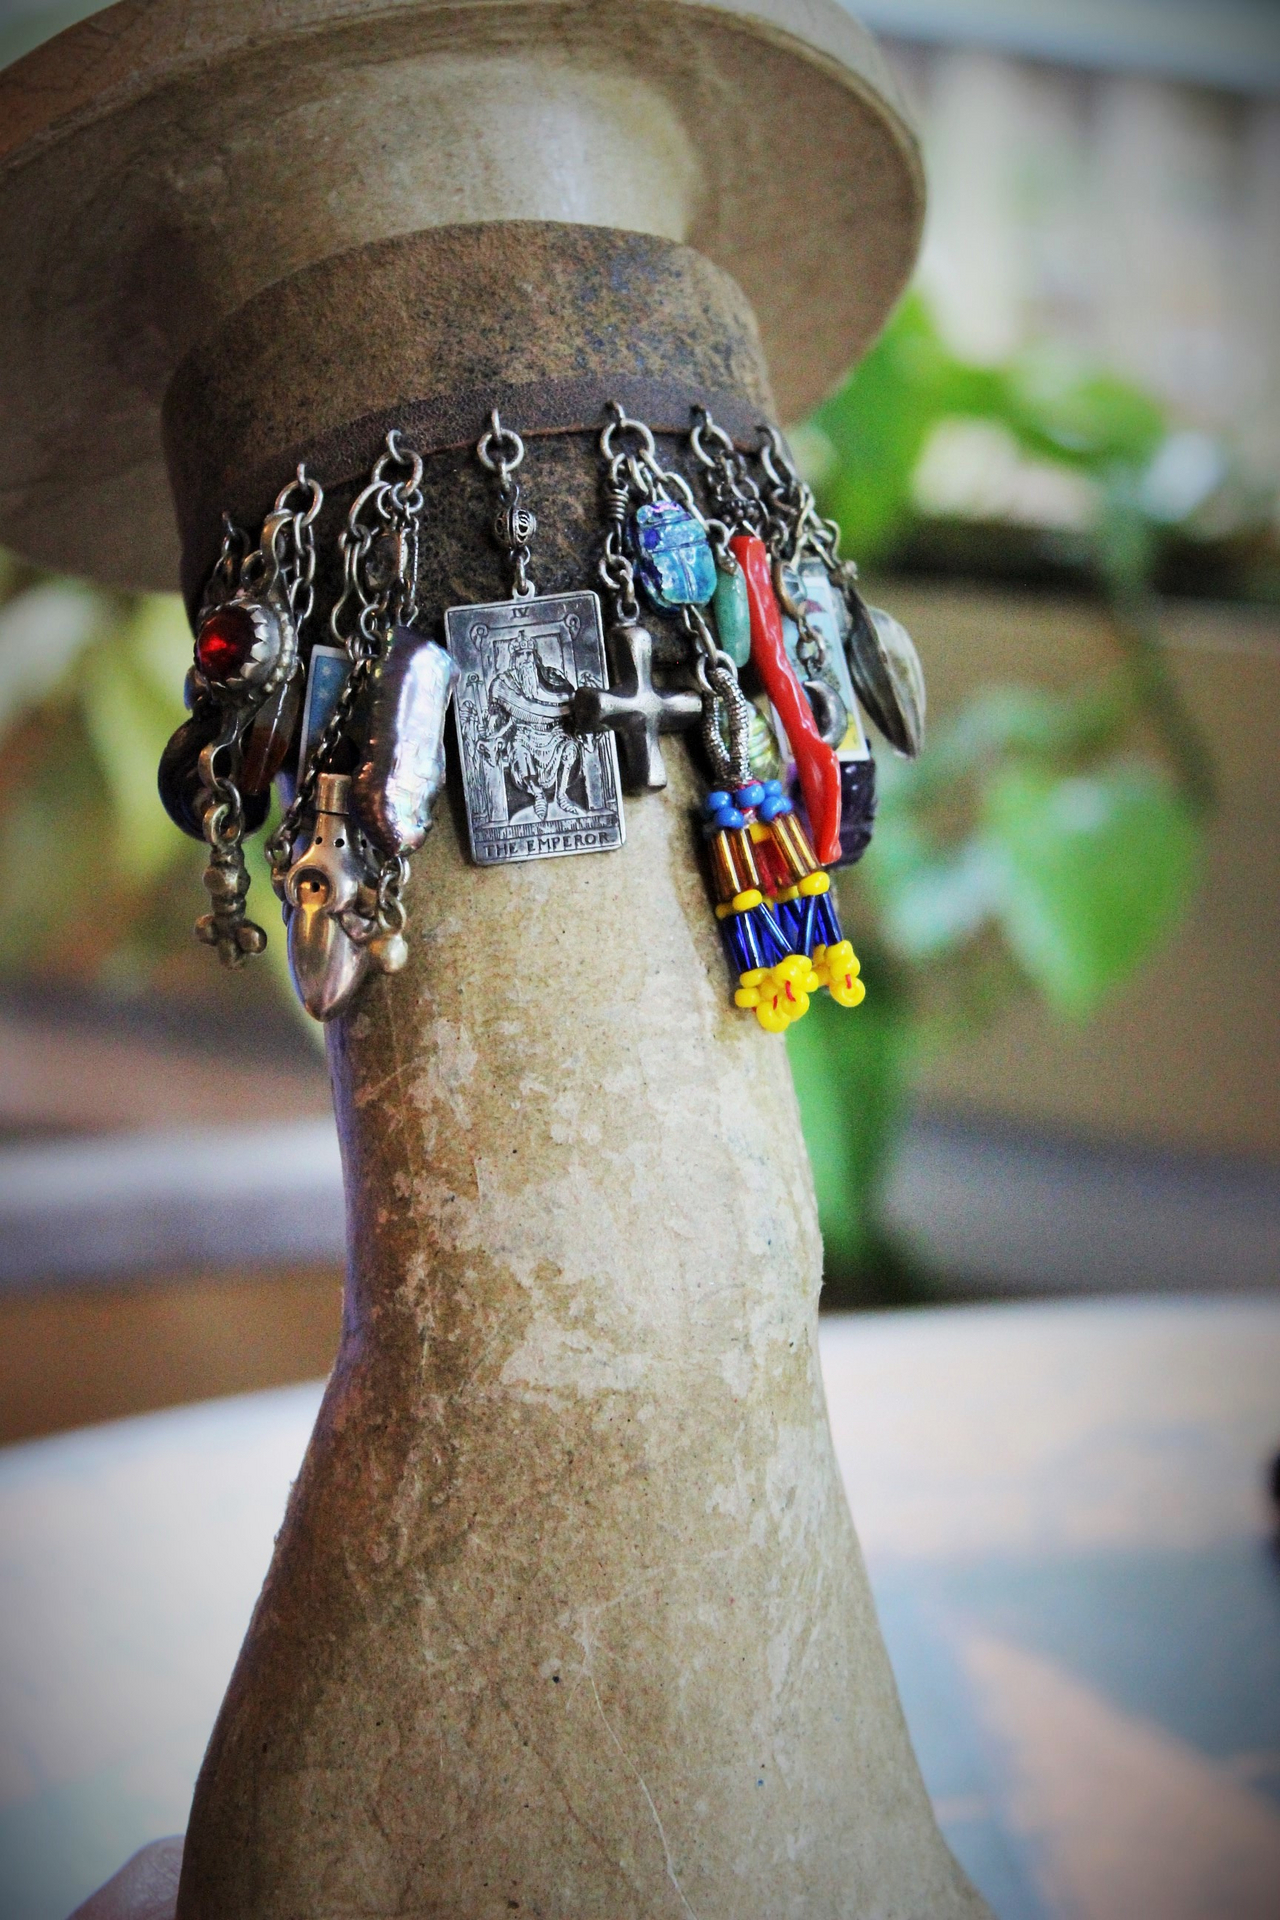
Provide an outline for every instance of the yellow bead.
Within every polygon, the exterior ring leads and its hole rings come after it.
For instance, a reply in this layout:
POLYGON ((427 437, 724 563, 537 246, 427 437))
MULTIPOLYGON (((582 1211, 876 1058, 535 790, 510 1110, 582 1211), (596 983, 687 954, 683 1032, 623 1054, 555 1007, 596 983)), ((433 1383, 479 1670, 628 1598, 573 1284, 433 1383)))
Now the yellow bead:
POLYGON ((820 895, 830 889, 830 879, 827 873, 819 871, 805 876, 799 883, 798 891, 802 894, 811 896, 820 895))
POLYGON ((828 989, 833 1000, 842 1007, 853 1008, 860 1004, 866 997, 865 983, 852 974, 842 974, 828 982, 828 989))
POLYGON ((758 844, 763 841, 771 838, 768 828, 757 820, 751 822, 749 826, 750 835, 753 843, 758 844))
POLYGON ((735 895, 732 901, 732 910, 739 913, 748 911, 762 903, 762 894, 758 889, 752 888, 735 895))
POLYGON ((714 911, 718 920, 723 920, 732 910, 731 905, 725 901, 716 905, 714 911))
POLYGON ((790 1015, 780 1002, 777 995, 765 999, 761 999, 755 1010, 759 1024, 767 1031, 773 1033, 783 1033, 791 1023, 790 1015))
POLYGON ((760 967, 743 971, 740 975, 740 986, 745 987, 755 987, 765 978, 765 970, 760 967))
POLYGON ((751 987, 741 987, 735 992, 734 999, 736 1006, 746 1009, 758 1008, 760 1001, 759 991, 752 985, 751 987))

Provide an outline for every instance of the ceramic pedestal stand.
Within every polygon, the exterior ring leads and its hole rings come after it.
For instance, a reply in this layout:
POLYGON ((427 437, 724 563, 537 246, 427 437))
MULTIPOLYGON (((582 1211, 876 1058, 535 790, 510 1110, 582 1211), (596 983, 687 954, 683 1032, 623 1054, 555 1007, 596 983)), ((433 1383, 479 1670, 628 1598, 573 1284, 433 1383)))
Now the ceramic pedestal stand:
MULTIPOLYGON (((414 866, 408 970, 368 986, 329 1047, 347 1176, 351 1283, 335 1374, 195 1796, 178 1905, 181 1920, 325 1920, 362 1915, 648 1920, 650 1916, 979 1916, 984 1910, 940 1841, 906 1738, 831 1452, 815 1351, 819 1245, 784 1048, 732 1009, 691 841, 692 780, 676 750, 671 791, 631 803, 624 852, 479 872, 464 862, 449 809, 414 866)), ((919 194, 913 152, 862 37, 837 7, 356 6, 288 0, 282 5, 117 7, 11 72, 0 125, 18 126, 0 187, 7 366, 6 537, 56 564, 169 585, 177 557, 156 467, 162 397, 188 586, 208 567, 222 506, 251 521, 301 453, 312 458, 339 512, 386 426, 401 420, 428 458, 424 610, 501 591, 483 500, 465 450, 495 398, 532 434, 524 479, 540 523, 538 585, 552 591, 590 578, 597 463, 582 422, 623 379, 681 418, 700 395, 760 417, 773 411, 746 283, 793 414, 841 370, 898 290, 914 249, 919 194), (31 216, 42 205, 58 244, 42 253, 31 216)))

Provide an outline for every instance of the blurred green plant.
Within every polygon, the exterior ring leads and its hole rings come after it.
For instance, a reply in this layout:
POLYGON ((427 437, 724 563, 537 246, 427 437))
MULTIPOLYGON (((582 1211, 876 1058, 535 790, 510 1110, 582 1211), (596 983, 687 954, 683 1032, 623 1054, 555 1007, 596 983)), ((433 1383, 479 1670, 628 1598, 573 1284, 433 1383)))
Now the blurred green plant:
MULTIPOLYGON (((200 908, 204 850, 175 830, 157 801, 155 773, 161 751, 182 714, 177 695, 192 653, 190 631, 178 596, 117 594, 41 575, 0 553, 0 884, 7 906, 0 924, 0 982, 93 987, 129 996, 167 985, 178 995, 199 988, 210 957, 191 940, 191 921, 200 908)), ((256 884, 269 887, 258 839, 251 843, 250 862, 256 884)), ((284 980, 282 941, 272 941, 277 980, 284 980)))
MULTIPOLYGON (((996 368, 968 366, 947 350, 921 298, 912 295, 850 382, 796 436, 825 510, 841 523, 845 549, 867 567, 1000 565, 1025 573, 1029 554, 1105 602, 1117 640, 1114 670, 1069 693, 986 686, 940 728, 917 764, 879 755, 880 813, 871 851, 840 884, 871 992, 853 1017, 821 997, 788 1039, 819 1194, 830 1297, 843 1302, 920 1298, 929 1284, 885 1224, 885 1181, 921 1058, 1028 992, 1064 1019, 1085 1019, 1168 939, 1194 890, 1212 784, 1209 757, 1165 669, 1152 589, 1178 547, 1246 557, 1256 586, 1269 505, 1205 436, 1176 431, 1150 397, 1108 374, 1043 349, 996 368)), ((171 828, 154 795, 154 768, 173 725, 191 639, 177 598, 112 594, 40 576, 0 554, 0 882, 8 907, 0 932, 0 981, 69 981, 134 995, 159 990, 223 1007, 219 972, 190 938, 204 851, 171 828)), ((234 983, 237 1005, 285 984, 283 941, 271 939, 271 969, 247 969, 234 983)), ((269 887, 256 838, 250 856, 259 903, 269 887)))
MULTIPOLYGON (((1027 992, 1064 1020, 1084 1020, 1170 938, 1195 891, 1213 782, 1209 754, 1169 675, 1157 628, 1154 586, 1172 539, 1211 541, 1269 524, 1263 495, 1237 480, 1220 448, 1172 429, 1157 403, 1124 381, 1044 349, 995 368, 966 365, 947 350, 919 296, 911 296, 855 375, 798 436, 824 511, 841 524, 844 548, 866 566, 909 566, 949 516, 948 560, 964 562, 963 523, 996 537, 1024 569, 1029 542, 1012 540, 1014 522, 1109 609, 1117 664, 1104 678, 1063 695, 1032 687, 984 687, 939 729, 916 764, 878 755, 880 803, 875 836, 863 863, 840 883, 871 991, 853 1019, 822 998, 787 1038, 817 1184, 830 1303, 884 1303, 925 1296, 930 1283, 886 1224, 886 1181, 921 1058, 1027 992)), ((990 572, 991 539, 979 539, 979 572, 990 572)))

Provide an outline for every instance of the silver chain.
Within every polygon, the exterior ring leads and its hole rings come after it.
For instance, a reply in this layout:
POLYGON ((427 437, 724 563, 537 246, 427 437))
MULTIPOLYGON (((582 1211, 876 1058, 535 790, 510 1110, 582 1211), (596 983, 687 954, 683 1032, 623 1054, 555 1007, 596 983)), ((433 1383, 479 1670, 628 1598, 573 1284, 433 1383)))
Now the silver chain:
POLYGON ((705 405, 694 408, 696 418, 689 435, 690 448, 704 475, 708 489, 718 513, 726 524, 769 538, 769 515, 760 492, 733 440, 715 421, 705 405))
MULTIPOLYGON (((288 605, 296 636, 313 611, 316 558, 314 524, 323 503, 323 490, 300 463, 295 476, 281 491, 264 523, 259 548, 248 551, 248 536, 224 513, 222 545, 203 598, 201 617, 229 601, 238 592, 253 593, 269 582, 278 585, 288 605)), ((204 749, 200 762, 201 779, 211 800, 203 815, 204 835, 211 847, 225 849, 243 836, 243 803, 236 781, 239 742, 259 705, 277 690, 285 673, 264 681, 253 708, 228 708, 217 738, 204 749), (220 772, 219 762, 230 757, 231 768, 220 772)), ((298 671, 295 651, 288 671, 298 671)))
POLYGON ((503 426, 497 408, 490 415, 490 424, 476 446, 477 458, 486 471, 496 477, 499 504, 494 516, 493 529, 496 542, 507 552, 512 572, 511 598, 521 600, 536 596, 536 587, 529 572, 532 539, 537 529, 536 516, 521 502, 521 489, 513 475, 524 459, 525 445, 519 434, 503 426))
MULTIPOLYGON (((635 505, 673 498, 691 514, 710 540, 718 562, 728 556, 729 524, 704 515, 685 476, 660 464, 653 433, 644 422, 629 417, 618 403, 613 401, 598 445, 605 462, 606 537, 598 574, 615 599, 617 620, 625 623, 639 618, 632 561, 626 550, 626 518, 635 505)), ((734 788, 749 781, 748 738, 752 710, 739 685, 736 665, 719 647, 700 608, 685 605, 681 611, 682 624, 692 647, 694 679, 703 697, 702 736, 717 780, 734 788)))
MULTIPOLYGON (((309 755, 293 800, 265 848, 277 894, 281 893, 301 823, 310 809, 320 773, 327 768, 346 731, 359 700, 381 660, 393 627, 410 624, 416 615, 420 524, 423 508, 421 455, 402 446, 398 431, 393 429, 366 485, 353 502, 339 540, 344 584, 330 615, 330 632, 352 661, 337 701, 309 755), (393 542, 391 569, 376 564, 380 544, 393 542)), ((383 862, 378 875, 379 926, 385 902, 389 920, 403 926, 404 909, 398 894, 408 876, 407 862, 395 856, 383 862)))

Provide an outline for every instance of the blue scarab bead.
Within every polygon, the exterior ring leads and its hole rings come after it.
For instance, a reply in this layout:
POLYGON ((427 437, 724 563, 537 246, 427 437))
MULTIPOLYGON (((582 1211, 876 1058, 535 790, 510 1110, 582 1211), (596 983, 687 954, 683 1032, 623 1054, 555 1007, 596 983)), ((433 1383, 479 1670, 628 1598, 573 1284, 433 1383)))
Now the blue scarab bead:
POLYGON ((631 520, 630 537, 638 577, 650 599, 659 609, 674 610, 686 605, 705 605, 713 598, 719 580, 716 564, 705 530, 687 509, 672 501, 657 501, 638 506, 631 520))

